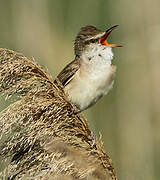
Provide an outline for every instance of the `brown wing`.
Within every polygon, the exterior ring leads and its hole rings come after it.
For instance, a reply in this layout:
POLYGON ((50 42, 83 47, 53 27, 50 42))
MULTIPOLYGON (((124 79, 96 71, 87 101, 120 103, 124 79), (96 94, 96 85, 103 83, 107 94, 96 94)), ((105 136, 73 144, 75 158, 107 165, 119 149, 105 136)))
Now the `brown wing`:
POLYGON ((60 82, 61 82, 63 86, 65 86, 71 81, 74 76, 75 72, 76 73, 80 66, 80 60, 74 59, 76 60, 74 60, 70 63, 61 71, 57 77, 60 82))

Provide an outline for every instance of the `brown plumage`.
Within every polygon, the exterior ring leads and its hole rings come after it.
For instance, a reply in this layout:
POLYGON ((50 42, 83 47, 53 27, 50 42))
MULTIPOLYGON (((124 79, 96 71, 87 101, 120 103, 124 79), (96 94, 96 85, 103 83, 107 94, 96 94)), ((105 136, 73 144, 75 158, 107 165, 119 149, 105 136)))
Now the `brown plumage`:
POLYGON ((74 49, 75 53, 76 56, 80 56, 85 47, 86 43, 87 43, 86 39, 88 38, 92 38, 94 36, 99 35, 97 34, 104 32, 100 30, 93 26, 86 26, 81 28, 79 33, 77 35, 75 41, 74 49))
MULTIPOLYGON (((76 180, 80 179, 87 180, 115 180, 116 176, 110 159, 103 150, 102 144, 101 140, 97 140, 96 148, 92 146, 92 141, 91 132, 84 117, 73 113, 73 106, 67 100, 60 83, 54 84, 51 77, 43 70, 31 60, 16 52, 0 48, 0 91, 5 97, 17 96, 11 103, 0 115, 0 128, 1 132, 0 141, 0 152, 1 162, 0 167, 2 167, 0 175, 0 179, 33 179, 76 180)), ((61 80, 66 83, 66 79, 61 80)))
POLYGON ((70 63, 61 71, 57 77, 60 82, 61 82, 63 86, 65 86, 71 81, 73 76, 74 76, 76 72, 80 67, 80 59, 76 59, 74 60, 70 63))

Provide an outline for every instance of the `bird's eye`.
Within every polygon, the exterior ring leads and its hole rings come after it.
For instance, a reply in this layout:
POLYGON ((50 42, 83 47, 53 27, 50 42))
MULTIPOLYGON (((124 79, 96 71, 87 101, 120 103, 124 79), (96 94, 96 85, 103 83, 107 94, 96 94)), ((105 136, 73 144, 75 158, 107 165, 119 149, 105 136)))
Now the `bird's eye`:
POLYGON ((94 39, 91 39, 90 42, 92 43, 94 43, 98 40, 94 39))

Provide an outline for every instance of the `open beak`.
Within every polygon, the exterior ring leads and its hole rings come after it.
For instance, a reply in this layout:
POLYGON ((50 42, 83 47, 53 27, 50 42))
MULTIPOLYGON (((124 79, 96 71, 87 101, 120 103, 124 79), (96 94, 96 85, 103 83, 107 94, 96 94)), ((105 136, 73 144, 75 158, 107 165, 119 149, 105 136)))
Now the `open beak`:
POLYGON ((100 40, 100 42, 101 44, 106 46, 109 47, 124 47, 122 45, 116 44, 109 44, 107 40, 107 38, 112 31, 117 27, 119 26, 117 25, 114 26, 106 30, 106 32, 102 37, 100 40))

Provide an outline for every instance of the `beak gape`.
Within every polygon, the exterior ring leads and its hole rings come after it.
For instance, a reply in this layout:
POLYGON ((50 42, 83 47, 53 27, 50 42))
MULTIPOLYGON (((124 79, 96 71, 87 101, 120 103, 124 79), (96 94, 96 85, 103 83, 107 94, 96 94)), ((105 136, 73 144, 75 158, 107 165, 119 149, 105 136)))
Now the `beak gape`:
POLYGON ((106 46, 109 47, 122 47, 122 45, 116 44, 109 44, 107 40, 107 38, 112 31, 117 27, 119 26, 117 25, 113 26, 111 28, 107 29, 105 35, 101 37, 103 38, 100 39, 100 42, 101 44, 106 46))

